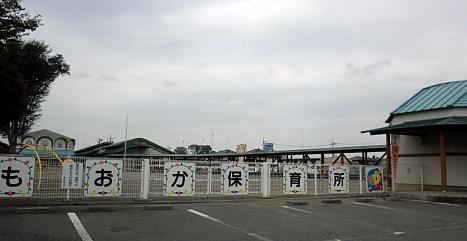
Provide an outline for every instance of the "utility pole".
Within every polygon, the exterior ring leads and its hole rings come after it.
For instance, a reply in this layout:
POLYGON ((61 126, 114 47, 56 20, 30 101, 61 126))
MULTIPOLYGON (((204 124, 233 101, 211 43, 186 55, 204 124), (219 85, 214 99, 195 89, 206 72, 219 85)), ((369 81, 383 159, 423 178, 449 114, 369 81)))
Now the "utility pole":
POLYGON ((301 148, 304 149, 304 130, 302 127, 301 132, 301 148))
POLYGON ((211 136, 211 147, 214 148, 213 141, 214 137, 214 133, 212 131, 211 136))
MULTIPOLYGON (((341 144, 339 143, 334 142, 334 139, 332 139, 331 143, 328 145, 331 145, 331 148, 334 149, 334 146, 338 144, 341 144)), ((332 157, 336 156, 334 155, 336 154, 332 153, 332 157)))
POLYGON ((126 159, 127 149, 127 140, 128 134, 127 136, 128 132, 128 114, 126 115, 125 130, 125 135, 124 150, 124 154, 123 158, 124 160, 126 159))

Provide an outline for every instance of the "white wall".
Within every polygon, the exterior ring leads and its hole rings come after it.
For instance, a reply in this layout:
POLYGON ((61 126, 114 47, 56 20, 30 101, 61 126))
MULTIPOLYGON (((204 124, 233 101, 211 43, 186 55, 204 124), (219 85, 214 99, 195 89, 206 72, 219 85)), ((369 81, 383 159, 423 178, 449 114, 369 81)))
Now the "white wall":
MULTIPOLYGON (((429 185, 440 185, 440 160, 439 156, 431 156, 427 157, 399 157, 397 176, 396 183, 421 184, 419 169, 423 164, 424 176, 424 184, 429 185)), ((400 136, 395 138, 400 148, 399 155, 408 154, 424 154, 439 153, 439 131, 430 131, 426 133, 426 144, 420 144, 419 137, 411 136, 400 136)), ((447 186, 467 186, 467 175, 464 174, 467 172, 467 156, 447 156, 447 186)), ((445 136, 446 142, 446 152, 467 152, 467 131, 447 131, 445 136)))
POLYGON ((420 112, 410 113, 394 116, 390 123, 391 125, 400 124, 404 122, 411 121, 425 120, 432 119, 449 117, 454 116, 467 116, 467 108, 453 108, 455 109, 436 110, 420 112))

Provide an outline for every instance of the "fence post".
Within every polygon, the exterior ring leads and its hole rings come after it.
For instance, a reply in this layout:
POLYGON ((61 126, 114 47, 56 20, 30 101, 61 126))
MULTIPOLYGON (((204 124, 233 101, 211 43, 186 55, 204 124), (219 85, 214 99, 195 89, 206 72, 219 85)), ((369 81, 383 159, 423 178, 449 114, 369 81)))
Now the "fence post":
POLYGON ((149 159, 144 159, 142 164, 141 171, 141 199, 148 199, 150 176, 150 170, 149 159))
POLYGON ((207 189, 206 195, 209 196, 211 194, 212 180, 212 165, 209 165, 208 168, 208 174, 207 189))
POLYGON ((263 197, 269 197, 270 195, 270 189, 269 191, 270 185, 270 167, 269 163, 266 162, 262 164, 261 179, 263 180, 261 181, 262 191, 263 197))
POLYGON ((420 167, 421 171, 421 190, 423 193, 424 189, 424 170, 423 165, 420 167))
POLYGON ((360 194, 363 194, 362 178, 362 166, 359 166, 359 178, 360 190, 360 194))
POLYGON ((314 176, 314 195, 316 196, 318 195, 317 188, 318 184, 317 186, 317 175, 318 171, 316 163, 314 165, 314 171, 315 169, 314 176))

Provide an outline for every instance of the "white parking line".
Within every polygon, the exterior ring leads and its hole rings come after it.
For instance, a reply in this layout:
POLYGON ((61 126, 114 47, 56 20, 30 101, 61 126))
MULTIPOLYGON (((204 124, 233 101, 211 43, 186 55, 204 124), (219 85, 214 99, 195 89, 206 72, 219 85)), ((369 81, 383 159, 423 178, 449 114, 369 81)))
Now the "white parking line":
POLYGON ((449 203, 435 202, 420 200, 409 200, 415 202, 429 203, 441 205, 452 206, 459 207, 462 205, 451 204, 449 203))
POLYGON ((74 226, 79 236, 81 237, 82 241, 93 241, 91 237, 82 224, 80 220, 77 215, 73 212, 69 212, 71 213, 67 213, 70 220, 74 226))
POLYGON ((313 213, 309 211, 296 208, 294 208, 287 206, 285 206, 285 205, 280 207, 284 208, 297 211, 306 213, 310 214, 314 214, 313 213))
POLYGON ((352 204, 367 206, 379 208, 391 210, 396 210, 398 209, 382 206, 369 204, 365 203, 355 202, 352 204))
POLYGON ((218 219, 211 217, 208 215, 192 209, 187 209, 187 211, 207 219, 233 229, 244 233, 259 240, 266 241, 272 241, 272 240, 268 238, 255 233, 249 232, 248 231, 243 229, 226 223, 218 219))

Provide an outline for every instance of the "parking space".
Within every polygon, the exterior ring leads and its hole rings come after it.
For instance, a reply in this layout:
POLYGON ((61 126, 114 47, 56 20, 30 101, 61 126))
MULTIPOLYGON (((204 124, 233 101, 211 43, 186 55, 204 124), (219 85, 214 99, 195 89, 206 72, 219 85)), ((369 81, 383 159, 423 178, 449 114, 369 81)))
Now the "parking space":
POLYGON ((33 240, 62 241, 79 241, 81 240, 78 234, 75 230, 67 215, 65 214, 10 214, 6 215, 0 215, 0 240, 5 241, 33 240))
POLYGON ((89 236, 83 235, 83 231, 71 222, 68 213, 54 214, 29 214, 1 215, 0 220, 0 228, 1 240, 117 240, 261 240, 265 241, 280 240, 442 240, 465 240, 467 231, 467 205, 447 205, 436 203, 413 201, 390 201, 376 200, 375 202, 361 203, 349 199, 342 204, 322 204, 318 202, 312 202, 308 205, 286 206, 284 200, 265 200, 242 202, 189 203, 175 204, 173 210, 102 212, 77 212, 76 216, 89 236))

